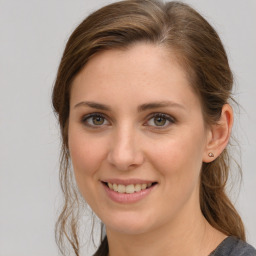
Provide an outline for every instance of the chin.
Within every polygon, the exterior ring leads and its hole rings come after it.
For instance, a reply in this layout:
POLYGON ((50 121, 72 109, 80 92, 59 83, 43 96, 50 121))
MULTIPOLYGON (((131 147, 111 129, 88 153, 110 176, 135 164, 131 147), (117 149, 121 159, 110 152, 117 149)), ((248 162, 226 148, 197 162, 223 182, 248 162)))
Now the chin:
POLYGON ((139 217, 138 214, 136 214, 128 213, 122 214, 120 213, 112 217, 107 220, 103 221, 105 225, 107 230, 112 230, 119 233, 130 235, 142 234, 148 232, 150 229, 149 223, 151 223, 147 217, 142 215, 141 213, 139 217))

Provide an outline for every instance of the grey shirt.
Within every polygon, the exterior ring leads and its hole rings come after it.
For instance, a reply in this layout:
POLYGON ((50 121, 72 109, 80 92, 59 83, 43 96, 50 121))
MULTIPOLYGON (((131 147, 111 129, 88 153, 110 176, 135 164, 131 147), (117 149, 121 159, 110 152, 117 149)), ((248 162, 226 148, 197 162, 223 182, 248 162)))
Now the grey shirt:
POLYGON ((223 240, 223 242, 208 256, 256 256, 256 250, 250 245, 243 241, 231 236, 230 236, 223 240))

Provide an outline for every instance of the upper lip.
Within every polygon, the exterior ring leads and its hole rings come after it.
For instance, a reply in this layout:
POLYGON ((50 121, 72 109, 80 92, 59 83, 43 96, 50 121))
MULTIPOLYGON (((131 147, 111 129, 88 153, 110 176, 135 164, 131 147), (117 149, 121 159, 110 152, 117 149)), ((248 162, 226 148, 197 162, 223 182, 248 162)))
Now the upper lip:
POLYGON ((136 179, 132 178, 134 179, 107 179, 101 180, 101 182, 115 184, 129 185, 130 184, 145 184, 157 182, 154 180, 148 180, 140 179, 136 179))

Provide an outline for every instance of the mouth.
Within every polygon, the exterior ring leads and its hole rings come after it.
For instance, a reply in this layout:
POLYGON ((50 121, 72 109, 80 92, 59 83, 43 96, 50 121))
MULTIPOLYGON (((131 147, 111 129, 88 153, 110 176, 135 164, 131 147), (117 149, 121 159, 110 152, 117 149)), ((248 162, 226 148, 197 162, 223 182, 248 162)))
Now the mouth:
POLYGON ((104 186, 108 187, 111 190, 121 194, 131 194, 138 193, 144 190, 150 189, 151 188, 157 184, 157 182, 144 183, 138 184, 140 183, 132 184, 126 184, 128 185, 115 183, 106 182, 102 182, 104 186))

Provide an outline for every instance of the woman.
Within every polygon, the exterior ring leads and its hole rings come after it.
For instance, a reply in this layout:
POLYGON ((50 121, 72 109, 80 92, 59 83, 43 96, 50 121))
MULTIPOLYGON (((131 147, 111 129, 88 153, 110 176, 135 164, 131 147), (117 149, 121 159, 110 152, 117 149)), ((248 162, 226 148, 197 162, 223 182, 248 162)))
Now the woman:
POLYGON ((128 0, 109 5, 93 13, 78 26, 67 43, 59 68, 53 94, 53 106, 58 116, 62 135, 61 185, 65 196, 65 204, 56 226, 56 232, 60 250, 65 255, 65 238, 70 243, 76 255, 81 255, 79 251, 78 225, 80 200, 80 194, 105 225, 106 235, 95 255, 162 255, 256 255, 255 250, 245 242, 244 226, 240 217, 224 191, 229 171, 229 155, 227 149, 233 121, 233 112, 229 104, 232 88, 232 75, 224 48, 216 32, 195 10, 184 4, 177 2, 164 3, 152 0, 128 0), (72 181, 73 171, 78 190, 72 181))

